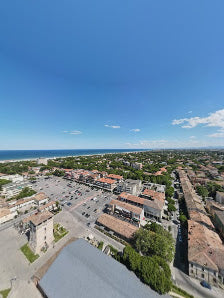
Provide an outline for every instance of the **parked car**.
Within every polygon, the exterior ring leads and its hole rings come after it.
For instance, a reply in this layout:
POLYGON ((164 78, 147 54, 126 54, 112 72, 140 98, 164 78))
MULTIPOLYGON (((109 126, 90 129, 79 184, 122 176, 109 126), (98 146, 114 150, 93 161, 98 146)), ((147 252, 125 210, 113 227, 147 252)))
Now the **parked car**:
POLYGON ((69 206, 73 205, 69 202, 67 204, 67 206, 71 207, 69 206))
POLYGON ((202 286, 211 290, 211 285, 204 280, 203 279, 200 283, 202 286))

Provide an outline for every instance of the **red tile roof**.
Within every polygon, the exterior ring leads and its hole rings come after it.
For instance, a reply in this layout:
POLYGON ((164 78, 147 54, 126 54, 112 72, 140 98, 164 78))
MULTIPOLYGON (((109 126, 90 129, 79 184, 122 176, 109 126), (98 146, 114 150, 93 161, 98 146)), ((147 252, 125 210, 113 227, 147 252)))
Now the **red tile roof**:
POLYGON ((131 224, 116 218, 110 215, 106 214, 102 214, 97 220, 97 222, 108 228, 118 234, 126 238, 126 239, 130 239, 138 229, 139 228, 131 224))
POLYGON ((101 178, 96 181, 98 181, 102 183, 110 184, 114 184, 116 182, 112 179, 105 178, 101 178))
POLYGON ((141 197, 136 196, 123 192, 118 196, 118 199, 123 198, 133 202, 138 203, 142 205, 144 204, 144 198, 139 198, 141 197))
POLYGON ((114 179, 121 179, 124 177, 119 175, 114 174, 110 174, 106 177, 114 179))

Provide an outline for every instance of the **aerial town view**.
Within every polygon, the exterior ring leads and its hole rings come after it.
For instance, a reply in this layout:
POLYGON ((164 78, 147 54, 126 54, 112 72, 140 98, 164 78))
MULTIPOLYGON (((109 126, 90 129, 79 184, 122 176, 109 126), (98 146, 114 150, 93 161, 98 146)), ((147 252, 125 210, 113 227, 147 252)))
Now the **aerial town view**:
POLYGON ((113 290, 115 298, 119 290, 142 297, 157 297, 156 292, 162 295, 168 293, 174 297, 223 297, 224 287, 224 150, 170 150, 164 151, 154 150, 141 152, 105 154, 99 155, 56 158, 52 159, 44 158, 28 161, 0 162, 1 207, 0 211, 1 267, 0 265, 1 287, 14 290, 14 297, 22 297, 24 290, 27 297, 66 297, 67 291, 75 291, 79 297, 88 297, 92 291, 96 296, 99 290, 95 288, 95 281, 102 285, 101 293, 106 296, 110 286, 101 275, 106 275, 117 286, 113 290), (84 282, 87 274, 91 284, 87 288, 84 282), (125 283, 117 275, 120 270, 125 283))
POLYGON ((0 264, 0 298, 177 298, 224 298, 224 37, 224 1, 194 0, 182 1, 152 0, 104 1, 57 0, 19 1, 12 0, 0 2, 0 264))

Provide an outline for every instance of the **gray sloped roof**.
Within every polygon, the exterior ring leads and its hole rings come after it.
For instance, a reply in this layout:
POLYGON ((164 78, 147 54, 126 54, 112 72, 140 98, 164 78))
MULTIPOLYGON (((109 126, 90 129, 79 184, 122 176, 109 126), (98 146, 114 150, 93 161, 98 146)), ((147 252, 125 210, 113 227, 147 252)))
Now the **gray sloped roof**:
POLYGON ((83 239, 79 239, 64 248, 39 283, 40 286, 48 298, 63 298, 61 297, 71 298, 75 297, 80 298, 106 298, 124 298, 136 297, 146 298, 162 297, 138 280, 139 279, 123 265, 112 258, 106 255, 101 251, 91 245, 83 239))

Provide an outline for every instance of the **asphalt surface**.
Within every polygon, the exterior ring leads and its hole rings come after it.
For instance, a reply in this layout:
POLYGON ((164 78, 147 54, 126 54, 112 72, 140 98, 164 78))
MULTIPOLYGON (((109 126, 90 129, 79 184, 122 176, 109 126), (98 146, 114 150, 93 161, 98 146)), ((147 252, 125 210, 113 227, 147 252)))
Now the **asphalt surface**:
POLYGON ((98 189, 92 189, 91 187, 71 181, 62 178, 52 176, 52 177, 48 179, 42 178, 38 179, 36 183, 33 186, 34 189, 39 192, 45 192, 51 200, 59 201, 63 209, 64 209, 71 213, 72 215, 77 217, 81 222, 89 226, 93 227, 96 220, 102 213, 108 203, 114 198, 116 198, 116 196, 109 192, 98 189))

